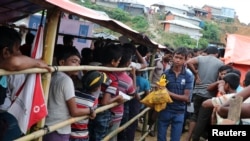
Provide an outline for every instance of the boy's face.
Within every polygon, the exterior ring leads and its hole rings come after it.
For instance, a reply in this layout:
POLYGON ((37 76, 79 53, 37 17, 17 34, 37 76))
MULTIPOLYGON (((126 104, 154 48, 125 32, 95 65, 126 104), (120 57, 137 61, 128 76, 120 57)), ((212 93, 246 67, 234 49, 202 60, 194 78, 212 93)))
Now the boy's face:
POLYGON ((111 63, 112 67, 118 67, 119 63, 120 63, 121 57, 117 60, 117 61, 113 59, 111 63))
POLYGON ((225 70, 220 72, 219 73, 219 80, 222 80, 225 75, 227 74, 227 70, 225 70))
MULTIPOLYGON (((65 60, 63 60, 59 61, 60 66, 80 66, 80 58, 78 56, 74 55, 72 56, 71 56, 65 60)), ((71 76, 72 75, 78 75, 78 71, 72 71, 68 72, 65 72, 71 76)))
POLYGON ((180 54, 174 54, 173 59, 173 64, 176 66, 183 66, 186 61, 186 60, 185 56, 184 56, 180 54))

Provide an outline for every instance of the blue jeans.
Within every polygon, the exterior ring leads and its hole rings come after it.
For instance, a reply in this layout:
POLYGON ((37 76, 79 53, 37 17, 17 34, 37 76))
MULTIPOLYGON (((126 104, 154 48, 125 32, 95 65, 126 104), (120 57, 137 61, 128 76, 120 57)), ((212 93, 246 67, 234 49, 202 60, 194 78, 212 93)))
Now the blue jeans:
POLYGON ((184 112, 179 113, 170 111, 168 111, 165 109, 159 113, 158 120, 158 130, 157 141, 166 141, 167 135, 167 130, 170 124, 171 124, 171 140, 169 141, 180 141, 181 135, 182 135, 182 131, 184 119, 184 112))
POLYGON ((18 138, 22 135, 22 133, 19 127, 17 119, 12 115, 7 112, 3 112, 5 113, 0 113, 0 140, 3 141, 11 141, 18 138))
POLYGON ((96 119, 90 120, 89 121, 88 127, 89 129, 89 141, 101 141, 108 133, 111 121, 111 114, 110 110, 107 110, 97 114, 95 118, 96 119))

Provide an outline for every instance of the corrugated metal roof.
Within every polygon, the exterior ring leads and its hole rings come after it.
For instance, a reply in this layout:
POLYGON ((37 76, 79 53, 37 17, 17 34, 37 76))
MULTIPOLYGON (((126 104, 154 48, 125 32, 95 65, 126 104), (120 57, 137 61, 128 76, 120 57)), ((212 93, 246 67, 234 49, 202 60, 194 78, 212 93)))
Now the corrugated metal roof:
POLYGON ((199 27, 192 24, 191 23, 179 20, 168 20, 166 21, 160 22, 165 24, 166 23, 178 25, 185 27, 191 28, 194 29, 201 30, 203 29, 199 27))
POLYGON ((70 0, 0 0, 0 23, 4 24, 7 22, 13 22, 28 16, 44 9, 59 7, 62 11, 76 14, 82 18, 95 23, 119 33, 133 40, 137 43, 148 46, 153 47, 160 47, 162 46, 155 42, 150 39, 145 35, 139 33, 139 32, 132 29, 126 25, 116 20, 110 18, 101 14, 100 14, 93 10, 79 5, 69 1, 70 0))
POLYGON ((196 17, 192 17, 182 14, 176 13, 178 12, 168 11, 167 14, 172 13, 174 15, 188 19, 190 19, 198 21, 203 21, 201 20, 196 17))

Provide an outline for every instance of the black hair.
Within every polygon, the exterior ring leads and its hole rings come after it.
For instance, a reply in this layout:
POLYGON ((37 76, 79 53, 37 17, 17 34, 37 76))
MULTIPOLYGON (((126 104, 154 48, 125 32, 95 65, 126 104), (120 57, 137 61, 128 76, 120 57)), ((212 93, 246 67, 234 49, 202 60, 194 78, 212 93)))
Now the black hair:
POLYGON ((124 47, 128 49, 128 51, 130 51, 132 55, 134 55, 136 51, 136 49, 134 45, 135 44, 130 43, 127 43, 123 44, 123 48, 124 47))
POLYGON ((186 60, 187 58, 188 52, 186 47, 178 47, 174 52, 174 54, 179 54, 185 57, 186 60))
POLYGON ((250 84, 250 71, 248 71, 245 76, 244 83, 245 86, 249 86, 250 84))
POLYGON ((64 45, 68 45, 68 43, 72 41, 74 38, 74 36, 70 35, 64 35, 63 38, 63 43, 64 45))
POLYGON ((197 48, 193 48, 193 52, 196 53, 200 50, 197 48))
POLYGON ((123 47, 122 52, 122 56, 119 64, 118 67, 127 67, 129 66, 125 66, 128 62, 132 60, 132 56, 131 52, 128 51, 128 48, 123 47))
POLYGON ((190 53, 193 58, 195 54, 194 54, 193 50, 188 50, 187 53, 188 56, 190 53))
POLYGON ((93 50, 89 48, 83 48, 81 51, 81 57, 82 55, 81 61, 81 65, 89 65, 89 63, 93 61, 93 50))
POLYGON ((112 60, 118 61, 122 56, 122 49, 120 45, 116 45, 112 43, 113 44, 109 44, 109 45, 104 47, 103 50, 104 51, 101 58, 101 63, 104 65, 110 64, 112 60))
POLYGON ((228 73, 223 77, 223 81, 224 79, 225 83, 228 83, 231 89, 236 90, 240 83, 240 79, 239 75, 238 75, 235 73, 228 73))
POLYGON ((142 57, 146 56, 149 51, 148 47, 147 46, 139 45, 137 48, 138 52, 142 55, 140 56, 144 56, 142 57))
POLYGON ((31 45, 33 43, 35 36, 36 35, 34 35, 30 32, 29 31, 26 35, 25 39, 25 43, 31 45))
POLYGON ((64 45, 62 44, 56 44, 54 50, 53 58, 54 57, 56 57, 57 58, 60 53, 61 55, 62 50, 64 50, 64 45))
POLYGON ((206 53, 209 54, 218 54, 219 52, 218 48, 216 47, 212 47, 214 46, 210 47, 207 47, 206 49, 206 53))
POLYGON ((233 67, 229 65, 225 65, 221 66, 218 70, 218 72, 221 72, 227 70, 227 72, 231 72, 233 69, 233 67))
POLYGON ((235 69, 231 69, 231 71, 226 72, 229 73, 234 73, 240 76, 238 77, 241 77, 241 72, 237 69, 233 68, 235 69))
POLYGON ((8 48, 11 53, 13 52, 13 48, 16 43, 20 43, 19 44, 21 43, 21 38, 17 31, 15 29, 7 27, 8 26, 0 26, 0 53, 5 47, 9 47, 8 48))
POLYGON ((59 49, 61 50, 58 52, 61 52, 57 54, 57 59, 56 57, 57 60, 58 65, 60 60, 65 60, 72 56, 76 55, 77 56, 80 58, 81 58, 79 51, 74 47, 63 47, 63 49, 59 49))

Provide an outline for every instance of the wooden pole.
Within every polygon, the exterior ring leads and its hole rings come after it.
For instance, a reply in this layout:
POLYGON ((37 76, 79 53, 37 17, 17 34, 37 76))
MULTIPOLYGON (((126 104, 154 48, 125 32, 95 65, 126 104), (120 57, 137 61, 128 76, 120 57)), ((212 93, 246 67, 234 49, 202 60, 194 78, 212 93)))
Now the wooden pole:
MULTIPOLYGON (((57 33, 57 28, 60 16, 60 12, 59 9, 55 8, 51 9, 48 9, 46 19, 47 17, 46 21, 47 21, 45 26, 46 28, 44 36, 45 37, 44 44, 43 53, 43 57, 42 59, 48 64, 52 64, 54 49, 55 41, 57 33)), ((50 83, 51 79, 51 73, 46 73, 42 75, 42 83, 45 99, 46 103, 47 103, 49 88, 50 83)), ((44 127, 45 123, 45 119, 44 119, 38 123, 36 127, 40 128, 44 127)), ((42 137, 36 140, 42 141, 42 137)))
MULTIPOLYGON (((65 121, 55 124, 51 126, 46 127, 48 128, 43 128, 39 130, 22 137, 15 140, 16 141, 27 141, 35 139, 40 137, 48 133, 50 133, 56 130, 65 126, 79 121, 85 119, 89 117, 90 116, 82 116, 80 117, 74 117, 73 119, 73 117, 65 121)), ((114 107, 118 105, 118 103, 117 102, 104 106, 100 107, 95 110, 96 114, 97 114, 106 110, 114 107)), ((145 93, 143 92, 138 93, 141 95, 145 93)), ((124 102, 126 102, 125 100, 124 102)))
POLYGON ((241 108, 242 103, 243 99, 241 96, 236 96, 235 98, 235 96, 231 98, 230 101, 228 113, 228 117, 227 118, 231 120, 236 121, 236 122, 240 120, 241 108))
MULTIPOLYGON (((48 133, 50 133, 56 130, 65 126, 76 122, 84 119, 88 118, 88 116, 83 116, 81 117, 77 117, 71 118, 65 121, 55 124, 51 126, 49 126, 46 128, 41 129, 25 136, 17 139, 14 141, 27 141, 35 139, 40 137, 48 133)), ((101 107, 95 110, 96 113, 99 113, 105 110, 109 109, 118 105, 118 103, 114 103, 104 106, 101 107)))
MULTIPOLYGON (((148 112, 143 116, 144 118, 144 123, 143 121, 142 131, 141 135, 144 136, 142 135, 148 134, 148 128, 147 130, 148 126, 149 114, 148 112)), ((156 68, 155 67, 155 60, 154 62, 155 59, 156 49, 154 49, 153 52, 152 56, 151 54, 150 62, 149 66, 152 67, 156 68)), ((152 82, 153 72, 154 74, 154 69, 152 69, 149 73, 149 82, 152 82)), ((144 139, 143 141, 145 141, 144 139)))
MULTIPOLYGON (((130 67, 126 68, 115 68, 99 66, 91 66, 83 65, 81 66, 52 66, 50 67, 52 71, 52 72, 57 71, 69 71, 86 70, 91 70, 108 71, 130 71, 131 69, 130 67)), ((28 69, 20 71, 8 71, 1 69, 0 70, 0 75, 5 75, 20 74, 37 73, 46 73, 49 71, 45 69, 35 68, 31 68, 33 69, 28 69)), ((147 67, 147 68, 139 70, 140 71, 150 70, 154 70, 155 67, 147 67)))

